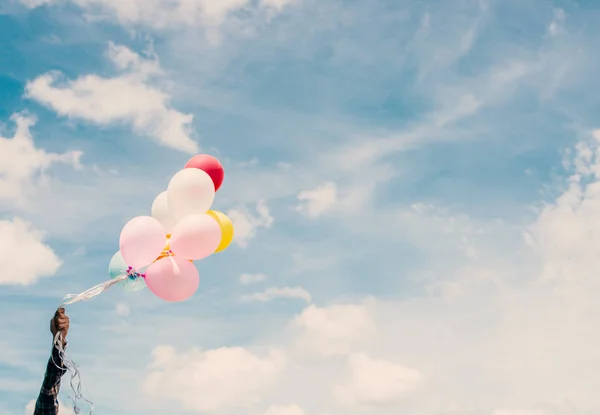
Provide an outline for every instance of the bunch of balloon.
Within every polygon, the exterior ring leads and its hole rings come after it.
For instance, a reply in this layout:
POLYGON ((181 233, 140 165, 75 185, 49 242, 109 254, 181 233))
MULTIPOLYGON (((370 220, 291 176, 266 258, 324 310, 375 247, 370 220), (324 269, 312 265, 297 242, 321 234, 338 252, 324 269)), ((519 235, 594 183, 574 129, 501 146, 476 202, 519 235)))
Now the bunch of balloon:
POLYGON ((202 154, 194 157, 187 162, 184 168, 173 176, 166 189, 157 196, 152 204, 151 215, 137 217, 128 222, 122 230, 120 238, 120 250, 112 259, 108 269, 112 278, 122 278, 118 283, 126 291, 137 291, 147 286, 159 298, 171 302, 187 301, 199 288, 199 273, 193 261, 201 260, 215 253, 225 250, 233 240, 234 231, 232 222, 224 213, 210 209, 214 201, 216 193, 223 183, 224 171, 220 162, 212 156, 202 154))

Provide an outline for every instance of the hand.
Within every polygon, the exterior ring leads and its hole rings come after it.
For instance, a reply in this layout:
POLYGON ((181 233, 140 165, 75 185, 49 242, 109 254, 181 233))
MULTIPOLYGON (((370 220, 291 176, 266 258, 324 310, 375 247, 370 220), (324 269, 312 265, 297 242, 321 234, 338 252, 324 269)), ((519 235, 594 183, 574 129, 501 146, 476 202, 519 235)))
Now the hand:
POLYGON ((50 322, 50 330, 53 336, 53 339, 56 338, 56 334, 59 332, 61 333, 62 341, 65 342, 68 333, 70 321, 68 315, 67 317, 65 313, 65 309, 61 307, 56 311, 54 316, 50 322))

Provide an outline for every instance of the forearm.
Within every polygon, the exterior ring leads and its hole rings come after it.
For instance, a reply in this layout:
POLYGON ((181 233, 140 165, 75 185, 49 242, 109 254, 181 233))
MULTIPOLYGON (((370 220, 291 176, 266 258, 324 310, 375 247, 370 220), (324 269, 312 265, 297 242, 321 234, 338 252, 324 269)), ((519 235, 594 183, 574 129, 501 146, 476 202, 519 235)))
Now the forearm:
POLYGON ((36 404, 35 410, 33 415, 54 415, 58 413, 58 394, 60 389, 62 376, 65 374, 66 370, 63 366, 63 363, 58 351, 55 346, 53 346, 51 355, 48 361, 44 378, 36 404))

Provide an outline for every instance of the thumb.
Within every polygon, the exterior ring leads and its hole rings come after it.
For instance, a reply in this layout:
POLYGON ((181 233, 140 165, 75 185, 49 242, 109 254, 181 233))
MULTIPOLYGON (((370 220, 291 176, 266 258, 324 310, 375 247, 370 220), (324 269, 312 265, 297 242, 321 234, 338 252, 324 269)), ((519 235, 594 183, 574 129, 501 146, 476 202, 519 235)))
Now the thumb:
POLYGON ((54 319, 56 319, 60 317, 65 315, 65 309, 61 307, 62 308, 57 309, 54 316, 54 319))

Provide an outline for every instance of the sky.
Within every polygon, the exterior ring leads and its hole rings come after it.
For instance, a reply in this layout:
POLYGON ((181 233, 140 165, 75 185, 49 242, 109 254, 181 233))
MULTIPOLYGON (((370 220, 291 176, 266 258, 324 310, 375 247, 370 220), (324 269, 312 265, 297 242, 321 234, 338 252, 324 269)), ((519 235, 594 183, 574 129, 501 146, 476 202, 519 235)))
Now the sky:
MULTIPOLYGON (((422 0, 1 0, 0 5, 0 248, 0 415, 31 414, 52 345, 48 322, 65 294, 80 292, 108 279, 108 261, 118 249, 119 232, 131 217, 150 214, 151 203, 193 154, 208 153, 222 161, 226 177, 212 207, 231 216, 237 231, 231 248, 197 263, 201 278, 199 291, 185 303, 165 303, 147 290, 130 293, 114 287, 93 300, 66 307, 71 320, 68 354, 80 367, 85 397, 94 402, 94 414, 143 415, 587 415, 600 414, 600 119, 599 3, 581 0, 422 0)), ((71 415, 68 378, 64 378, 60 415, 71 415)))

